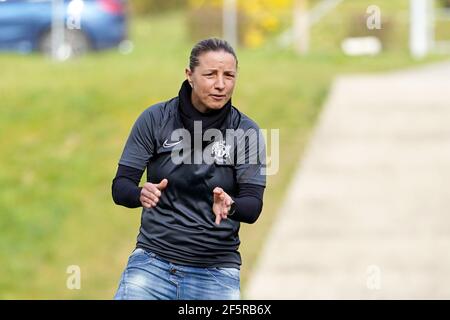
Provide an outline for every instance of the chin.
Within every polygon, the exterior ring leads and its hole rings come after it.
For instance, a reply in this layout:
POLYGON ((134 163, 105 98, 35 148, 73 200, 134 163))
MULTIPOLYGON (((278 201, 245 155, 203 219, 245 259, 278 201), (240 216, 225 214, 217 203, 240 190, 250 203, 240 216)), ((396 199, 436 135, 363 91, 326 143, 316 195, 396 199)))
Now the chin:
POLYGON ((225 105, 226 104, 218 103, 211 103, 213 104, 209 104, 207 105, 208 109, 213 110, 218 110, 224 107, 225 105))

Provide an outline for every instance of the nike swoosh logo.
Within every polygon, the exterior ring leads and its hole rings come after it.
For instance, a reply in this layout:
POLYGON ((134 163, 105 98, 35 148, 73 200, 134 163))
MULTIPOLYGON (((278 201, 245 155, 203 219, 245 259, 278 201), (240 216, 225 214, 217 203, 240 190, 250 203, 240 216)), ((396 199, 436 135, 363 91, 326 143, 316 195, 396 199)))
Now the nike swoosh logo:
POLYGON ((166 139, 163 144, 164 149, 165 148, 169 148, 174 146, 180 143, 181 142, 183 141, 181 140, 180 140, 176 142, 172 143, 168 143, 168 140, 166 139))

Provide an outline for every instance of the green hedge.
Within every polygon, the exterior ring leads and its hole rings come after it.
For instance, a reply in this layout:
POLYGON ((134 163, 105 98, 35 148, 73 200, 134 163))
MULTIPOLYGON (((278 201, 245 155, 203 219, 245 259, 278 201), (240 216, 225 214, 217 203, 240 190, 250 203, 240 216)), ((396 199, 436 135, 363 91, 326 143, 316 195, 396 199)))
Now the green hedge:
POLYGON ((153 13, 163 12, 175 9, 185 8, 188 0, 129 0, 129 4, 132 14, 143 15, 153 13))

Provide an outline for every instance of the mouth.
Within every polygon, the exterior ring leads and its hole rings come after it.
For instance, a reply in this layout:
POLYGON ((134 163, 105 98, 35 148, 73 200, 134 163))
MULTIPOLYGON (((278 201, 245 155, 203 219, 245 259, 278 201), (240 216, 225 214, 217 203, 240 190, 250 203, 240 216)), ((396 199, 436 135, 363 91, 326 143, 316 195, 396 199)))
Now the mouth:
POLYGON ((227 96, 225 95, 219 95, 211 94, 210 96, 215 100, 222 100, 227 96))

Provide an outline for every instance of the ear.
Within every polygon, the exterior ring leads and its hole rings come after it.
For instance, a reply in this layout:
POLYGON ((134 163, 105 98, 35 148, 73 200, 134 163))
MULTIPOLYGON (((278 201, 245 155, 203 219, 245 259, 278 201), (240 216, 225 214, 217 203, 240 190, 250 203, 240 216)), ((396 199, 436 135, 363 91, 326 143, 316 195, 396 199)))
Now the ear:
POLYGON ((192 71, 188 68, 186 68, 185 71, 186 78, 191 85, 191 88, 193 84, 192 77, 192 71))

